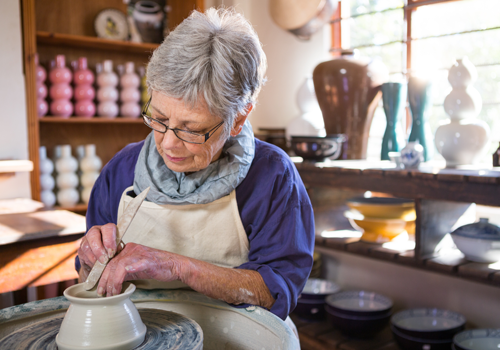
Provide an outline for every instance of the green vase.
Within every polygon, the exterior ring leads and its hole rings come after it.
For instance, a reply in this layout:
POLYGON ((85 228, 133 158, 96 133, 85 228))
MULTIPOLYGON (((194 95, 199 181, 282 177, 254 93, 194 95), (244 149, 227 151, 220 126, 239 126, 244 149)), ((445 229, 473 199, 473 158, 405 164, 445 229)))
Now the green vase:
POLYGON ((401 150, 402 137, 401 133, 400 122, 404 113, 404 108, 406 103, 407 89, 406 84, 395 82, 388 82, 381 85, 383 106, 386 117, 387 123, 386 129, 382 141, 381 160, 389 160, 389 152, 397 152, 401 150))
POLYGON ((414 77, 410 77, 408 83, 408 98, 413 121, 411 131, 408 142, 416 142, 423 146, 424 150, 424 161, 431 160, 434 153, 433 136, 428 122, 431 110, 432 103, 431 98, 431 82, 422 78, 414 77))

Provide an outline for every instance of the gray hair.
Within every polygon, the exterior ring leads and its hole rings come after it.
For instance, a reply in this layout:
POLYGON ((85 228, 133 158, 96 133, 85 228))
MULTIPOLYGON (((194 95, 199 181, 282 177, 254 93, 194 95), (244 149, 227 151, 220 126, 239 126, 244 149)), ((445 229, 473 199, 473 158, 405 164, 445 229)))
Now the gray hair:
POLYGON ((228 135, 238 114, 245 113, 249 104, 254 106, 261 88, 265 81, 265 73, 267 66, 267 60, 255 30, 245 18, 231 9, 222 8, 218 9, 210 8, 204 13, 195 11, 171 32, 154 52, 147 67, 147 83, 150 94, 153 90, 175 98, 179 98, 192 108, 205 102, 210 114, 221 117, 225 121, 224 132, 228 135))

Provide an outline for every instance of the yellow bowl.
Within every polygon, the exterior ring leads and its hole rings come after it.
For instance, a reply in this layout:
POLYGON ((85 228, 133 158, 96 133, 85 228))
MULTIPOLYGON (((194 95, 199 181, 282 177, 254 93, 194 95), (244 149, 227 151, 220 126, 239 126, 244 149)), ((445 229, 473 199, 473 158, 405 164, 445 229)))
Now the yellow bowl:
POLYGON ((416 216, 414 204, 413 200, 401 198, 379 197, 374 197, 368 198, 360 197, 348 200, 347 203, 350 209, 359 213, 365 217, 371 218, 388 219, 399 219, 407 221, 415 220, 416 216))
POLYGON ((414 221, 407 221, 400 219, 388 219, 368 218, 352 211, 348 211, 344 213, 354 227, 362 231, 367 236, 370 234, 378 236, 379 235, 391 239, 395 237, 408 229, 413 232, 407 232, 410 234, 414 233, 414 225, 414 221))

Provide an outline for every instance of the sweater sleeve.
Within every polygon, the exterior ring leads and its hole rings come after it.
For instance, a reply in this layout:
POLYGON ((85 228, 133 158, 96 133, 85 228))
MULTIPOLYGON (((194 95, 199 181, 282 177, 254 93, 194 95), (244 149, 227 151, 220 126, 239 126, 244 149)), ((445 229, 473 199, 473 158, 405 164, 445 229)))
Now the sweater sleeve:
POLYGON ((249 239, 250 244, 249 261, 237 268, 254 270, 259 272, 276 301, 270 311, 284 320, 295 307, 297 300, 309 276, 313 264, 314 236, 314 219, 312 207, 303 183, 294 165, 284 152, 265 146, 259 158, 254 160, 251 170, 237 191, 237 199, 239 203, 241 218, 249 239))

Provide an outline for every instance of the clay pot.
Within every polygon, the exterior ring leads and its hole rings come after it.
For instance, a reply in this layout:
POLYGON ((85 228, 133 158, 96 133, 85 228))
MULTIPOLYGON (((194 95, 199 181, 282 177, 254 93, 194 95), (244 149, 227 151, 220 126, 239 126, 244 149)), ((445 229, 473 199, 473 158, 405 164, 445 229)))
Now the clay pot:
POLYGON ((60 330, 56 338, 57 345, 59 350, 79 349, 132 349, 141 344, 144 340, 147 330, 135 306, 130 299, 130 295, 135 291, 136 287, 130 283, 124 283, 122 294, 103 298, 97 297, 96 291, 85 291, 83 283, 69 287, 64 291, 64 295, 71 303, 62 323, 60 330))
POLYGON ((381 97, 380 89, 382 84, 388 79, 388 72, 383 63, 352 55, 352 51, 345 51, 340 58, 321 63, 314 69, 313 78, 316 95, 324 118, 326 134, 345 134, 347 138, 347 151, 342 158, 353 159, 362 159, 366 158, 367 145, 369 132, 375 109, 381 97))

